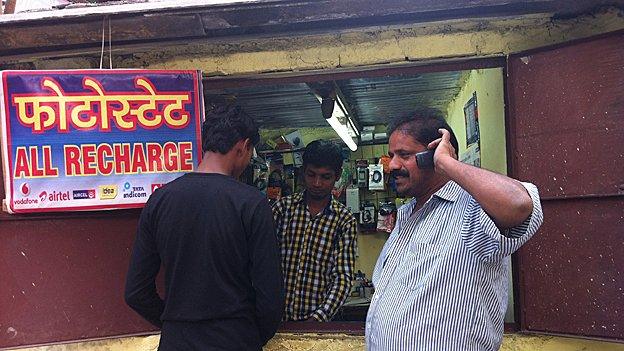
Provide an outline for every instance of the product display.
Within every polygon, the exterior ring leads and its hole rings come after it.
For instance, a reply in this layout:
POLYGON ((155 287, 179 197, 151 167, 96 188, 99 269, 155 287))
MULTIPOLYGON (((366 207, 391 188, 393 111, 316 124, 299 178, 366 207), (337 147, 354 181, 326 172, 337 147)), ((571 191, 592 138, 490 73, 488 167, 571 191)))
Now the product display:
POLYGON ((363 188, 367 187, 368 181, 368 161, 366 160, 358 160, 357 165, 357 186, 361 188, 363 188))
POLYGON ((368 201, 362 203, 360 210, 360 223, 362 228, 369 229, 375 229, 376 223, 376 210, 374 204, 368 201))
POLYGON ((394 228, 396 220, 397 209, 395 203, 389 201, 387 202, 382 202, 380 205, 377 223, 377 230, 386 232, 390 233, 394 228))
POLYGON ((356 214, 360 212, 360 203, 359 188, 355 187, 350 187, 346 189, 346 204, 347 208, 352 212, 350 213, 356 214))
POLYGON ((368 171, 369 177, 368 186, 369 190, 385 190, 384 178, 383 171, 383 165, 378 164, 374 165, 368 165, 368 171))

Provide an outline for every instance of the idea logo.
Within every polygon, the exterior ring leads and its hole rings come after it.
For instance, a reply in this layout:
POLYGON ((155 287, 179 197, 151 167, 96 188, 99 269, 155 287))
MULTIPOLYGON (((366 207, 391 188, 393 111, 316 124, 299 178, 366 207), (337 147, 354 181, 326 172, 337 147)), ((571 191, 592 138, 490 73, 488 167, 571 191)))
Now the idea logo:
POLYGON ((117 189, 117 185, 101 185, 98 187, 99 193, 99 198, 103 200, 107 200, 116 198, 118 193, 117 189))

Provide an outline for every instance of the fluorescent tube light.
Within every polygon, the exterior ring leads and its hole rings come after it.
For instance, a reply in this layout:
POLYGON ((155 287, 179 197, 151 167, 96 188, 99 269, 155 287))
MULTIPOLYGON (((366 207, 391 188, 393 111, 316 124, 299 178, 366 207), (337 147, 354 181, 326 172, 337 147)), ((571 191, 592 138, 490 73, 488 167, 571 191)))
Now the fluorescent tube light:
POLYGON ((318 94, 314 94, 321 104, 322 115, 342 140, 349 148, 352 152, 357 150, 357 146, 350 134, 358 135, 354 128, 350 132, 350 128, 346 125, 341 123, 339 119, 345 120, 349 123, 351 123, 342 108, 341 103, 337 103, 333 98, 321 98, 318 94))
POLYGON ((357 145, 349 134, 348 128, 344 125, 339 122, 336 116, 333 113, 332 116, 326 120, 335 131, 338 135, 349 148, 352 152, 357 150, 357 145))

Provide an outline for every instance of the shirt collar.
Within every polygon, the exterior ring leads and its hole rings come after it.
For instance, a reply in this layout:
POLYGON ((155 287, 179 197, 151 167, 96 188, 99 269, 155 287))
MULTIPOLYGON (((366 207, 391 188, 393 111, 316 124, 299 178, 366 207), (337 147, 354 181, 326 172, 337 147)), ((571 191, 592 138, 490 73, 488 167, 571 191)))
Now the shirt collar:
POLYGON ((305 192, 301 192, 293 195, 293 202, 297 204, 305 203, 304 202, 305 197, 304 194, 305 192))
MULTIPOLYGON (((458 184, 452 181, 449 181, 444 185, 435 193, 431 196, 447 201, 452 202, 456 202, 462 189, 458 184)), ((417 202, 418 198, 413 198, 413 199, 399 208, 398 211, 397 224, 402 220, 410 217, 417 202)))
MULTIPOLYGON (((325 206, 324 213, 330 214, 328 213, 338 213, 340 209, 339 205, 340 205, 338 201, 331 194, 331 199, 328 205, 329 206, 325 206)), ((305 195, 306 191, 301 192, 294 195, 293 200, 293 201, 299 205, 303 205, 304 206, 306 205, 305 200, 305 195)))
POLYGON ((458 198, 460 193, 461 193, 462 189, 458 184, 453 181, 449 181, 441 188, 435 193, 432 195, 434 196, 447 201, 451 202, 455 202, 458 198))

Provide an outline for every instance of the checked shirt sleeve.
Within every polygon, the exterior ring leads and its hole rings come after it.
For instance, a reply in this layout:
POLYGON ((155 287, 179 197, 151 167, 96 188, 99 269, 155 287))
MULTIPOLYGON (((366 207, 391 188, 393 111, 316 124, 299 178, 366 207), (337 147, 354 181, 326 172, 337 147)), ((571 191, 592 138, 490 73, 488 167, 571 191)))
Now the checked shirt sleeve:
POLYGON ((332 271, 332 284, 328 287, 326 297, 324 303, 313 313, 311 317, 319 321, 329 321, 343 304, 348 296, 350 292, 352 284, 353 268, 355 264, 355 260, 357 224, 353 217, 349 215, 349 219, 342 228, 340 237, 338 239, 334 254, 336 258, 336 263, 332 271))
POLYGON ((281 244, 282 229, 284 209, 285 204, 282 199, 275 202, 271 207, 273 217, 274 221, 274 225, 276 230, 276 235, 278 240, 278 244, 281 250, 281 244))

